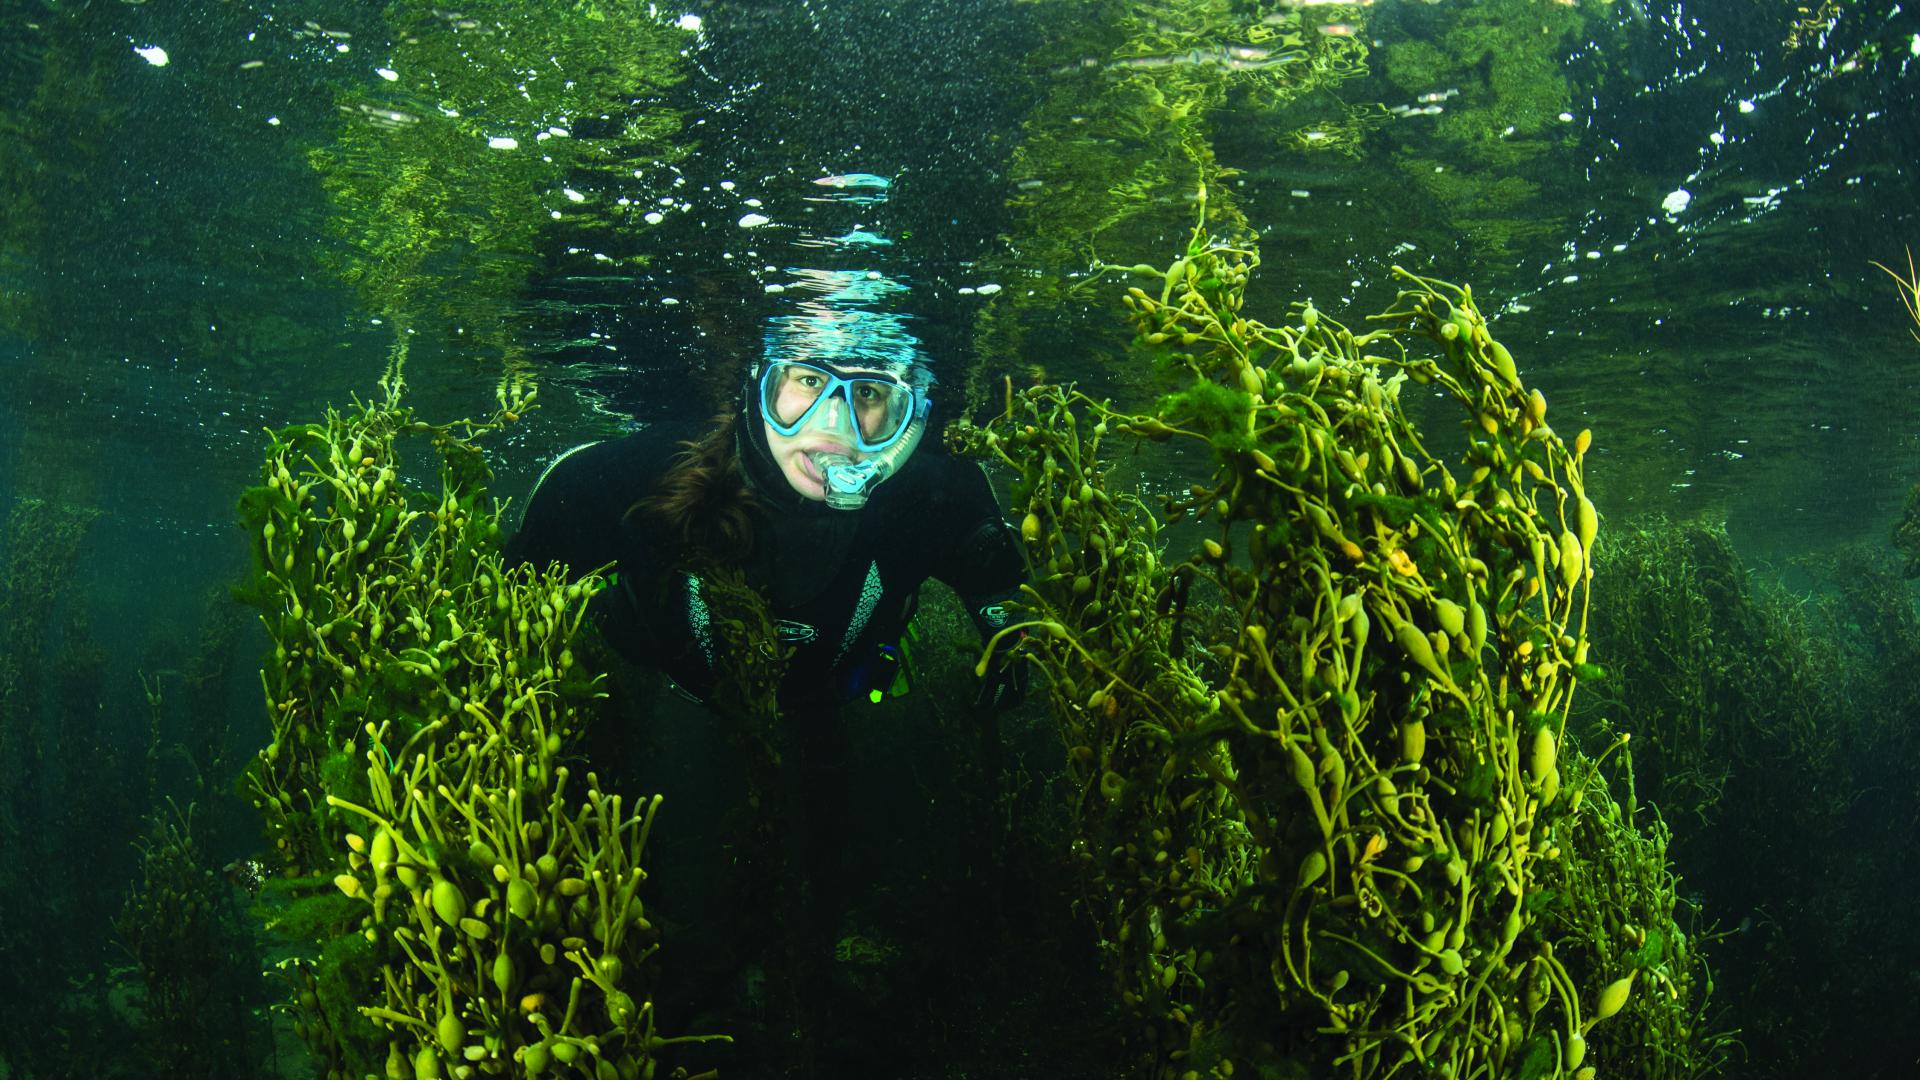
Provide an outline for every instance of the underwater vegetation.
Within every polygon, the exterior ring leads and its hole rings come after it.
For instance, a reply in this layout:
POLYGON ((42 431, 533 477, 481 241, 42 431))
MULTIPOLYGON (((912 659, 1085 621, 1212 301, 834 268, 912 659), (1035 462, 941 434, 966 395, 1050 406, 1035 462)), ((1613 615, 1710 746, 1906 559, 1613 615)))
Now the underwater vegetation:
POLYGON ((989 645, 1024 649, 1046 674, 1075 792, 1076 858, 1124 1000, 1140 1017, 1139 1058, 1159 1076, 1232 1076, 1241 1068, 1369 1077, 1413 1069, 1440 1076, 1693 1076, 1714 1064, 1717 1043, 1703 1019, 1710 984, 1665 859, 1666 829, 1635 814, 1624 734, 1590 756, 1565 727, 1576 683, 1592 677, 1586 616, 1599 519, 1583 487, 1589 433, 1563 438, 1464 288, 1398 271, 1400 296, 1360 334, 1306 304, 1271 324, 1243 309, 1257 251, 1208 232, 1204 189, 1190 242, 1168 268, 1120 267, 1153 280, 1125 298, 1140 343, 1174 389, 1142 413, 1051 384, 1006 394, 1004 414, 986 426, 954 425, 956 446, 1009 465, 1038 582, 1027 591, 1024 620, 989 645), (1204 454, 1206 476, 1156 510, 1108 484, 1112 440, 1176 442, 1204 454), (1401 404, 1408 387, 1430 387, 1462 411, 1466 436, 1457 455, 1436 455, 1401 404), (1203 533, 1189 558, 1168 558, 1159 519, 1203 533), (1614 795, 1602 767, 1617 760, 1629 791, 1614 795))
MULTIPOLYGON (((76 569, 81 544, 98 515, 98 510, 35 498, 14 499, 5 521, 6 551, 4 564, 0 564, 0 756, 35 755, 42 697, 47 693, 46 677, 60 638, 55 623, 62 599, 76 569)), ((29 806, 12 799, 0 803, 0 827, 16 825, 29 806)))
POLYGON ((592 573, 570 584, 565 568, 502 567, 499 505, 487 499, 487 468, 473 441, 527 410, 532 396, 502 391, 499 411, 487 421, 428 425, 404 406, 398 367, 382 380, 382 397, 274 434, 258 485, 240 503, 256 562, 250 593, 274 646, 262 675, 274 735, 247 777, 272 845, 273 875, 260 907, 274 929, 301 949, 279 969, 293 991, 297 1031, 330 1076, 576 1075, 627 1078, 656 1075, 658 1050, 676 1041, 657 1032, 647 960, 660 945, 645 912, 643 852, 659 800, 604 794, 594 773, 577 776, 574 753, 600 691, 574 653, 588 601, 603 581, 592 573), (428 495, 405 479, 404 448, 430 446, 441 489, 428 495))
POLYGON ((1636 744, 1636 774, 1641 797, 1657 804, 1666 818, 1690 829, 1710 819, 1721 799, 1734 754, 1754 744, 1750 732, 1735 735, 1736 728, 1767 722, 1799 729, 1776 734, 1805 754, 1819 736, 1806 702, 1776 670, 1786 661, 1777 650, 1751 650, 1743 646, 1762 634, 1745 599, 1747 587, 1744 570, 1722 532, 1665 529, 1644 525, 1617 530, 1596 566, 1608 586, 1597 593, 1592 612, 1595 641, 1616 677, 1591 685, 1579 712, 1584 716, 1630 719, 1642 740, 1636 744), (1765 703, 1754 695, 1788 690, 1765 703))
POLYGON ((1901 518, 1894 527, 1893 542, 1895 549, 1904 557, 1902 572, 1905 578, 1920 577, 1920 482, 1916 484, 1908 493, 1901 518))
POLYGON ((111 788, 94 798, 68 798, 75 792, 95 793, 84 768, 88 763, 109 775, 125 762, 106 754, 90 762, 74 752, 78 734, 101 721, 94 690, 106 665, 82 610, 73 603, 87 539, 100 515, 96 509, 47 498, 20 497, 9 500, 0 527, 0 762, 0 921, 0 1001, 0 1060, 9 1076, 55 1075, 81 1051, 88 1031, 111 1027, 104 992, 66 993, 84 982, 97 987, 97 970, 104 965, 100 929, 112 918, 111 896, 81 884, 92 869, 70 854, 93 827, 120 825, 131 836, 136 809, 114 799, 111 788))
POLYGON ((740 569, 702 559, 694 572, 700 577, 702 595, 708 604, 710 624, 716 640, 715 655, 724 672, 714 688, 713 710, 730 723, 736 738, 752 744, 755 756, 770 765, 778 760, 778 690, 793 648, 780 642, 764 596, 748 582, 740 569))
POLYGON ((183 808, 169 800, 163 813, 156 813, 148 836, 140 843, 140 877, 131 887, 112 926, 135 960, 142 988, 139 1050, 151 1075, 174 1077, 230 1077, 254 1075, 256 1027, 249 1012, 261 982, 253 953, 233 891, 214 869, 197 838, 194 805, 183 808))
POLYGON ((684 76, 687 33, 644 4, 590 0, 513 3, 490 0, 453 9, 414 0, 393 0, 384 12, 395 38, 387 68, 394 80, 347 86, 335 94, 342 121, 333 139, 308 154, 333 210, 326 229, 339 243, 323 251, 323 261, 393 328, 395 352, 403 356, 417 322, 434 315, 472 342, 513 361, 525 350, 525 327, 515 320, 526 284, 554 255, 541 249, 542 232, 564 217, 574 228, 574 246, 591 239, 604 261, 645 262, 617 230, 636 231, 653 200, 641 177, 689 150, 673 142, 681 123, 661 97, 684 76))
MULTIPOLYGON (((1092 5, 1041 0, 1029 5, 1047 37, 1031 59, 1042 93, 1024 119, 1007 171, 1017 187, 1007 202, 1012 221, 1004 244, 1030 278, 1027 288, 1010 290, 983 316, 975 337, 987 356, 1025 358, 1045 353, 1070 334, 1108 335, 1111 325, 1074 296, 1068 272, 1089 266, 1100 251, 1143 250, 1185 230, 1193 206, 1167 194, 1209 187, 1211 223, 1223 233, 1247 223, 1224 179, 1236 172, 1217 158, 1214 142, 1223 111, 1239 108, 1258 109, 1268 116, 1311 94, 1327 96, 1344 81, 1365 75, 1368 46, 1365 34, 1328 35, 1315 30, 1313 14, 1282 3, 1239 4, 1218 0, 1174 6, 1115 0, 1092 5), (1073 312, 1084 312, 1083 326, 1062 326, 1073 312)), ((1350 149, 1373 115, 1335 103, 1302 119, 1281 136, 1350 149)), ((1341 8, 1358 20, 1362 8, 1341 8)))
MULTIPOLYGON (((1920 577, 1920 481, 1909 490, 1901 518, 1894 526, 1893 546, 1904 558, 1903 576, 1907 578, 1920 577)), ((1905 276, 1878 261, 1873 264, 1893 279, 1904 311, 1914 325, 1909 332, 1920 343, 1920 275, 1910 249, 1907 253, 1907 268, 1905 276)))
MULTIPOLYGON (((230 789, 241 765, 254 751, 251 732, 237 733, 230 719, 251 714, 229 706, 244 610, 223 587, 208 594, 200 612, 198 639, 179 667, 137 672, 147 720, 144 752, 119 774, 134 798, 151 805, 144 835, 134 842, 139 862, 112 922, 113 931, 134 964, 115 1004, 136 1030, 128 1050, 139 1059, 115 1068, 102 1061, 102 1072, 143 1072, 174 1077, 240 1077, 263 1074, 270 1032, 263 1019, 268 998, 250 921, 237 899, 250 871, 244 859, 222 869, 211 845, 245 843, 229 833, 251 818, 230 789)), ((148 660, 172 660, 181 647, 166 628, 154 627, 155 639, 144 651, 148 660)))
POLYGON ((1885 265, 1877 262, 1872 264, 1893 279, 1904 311, 1915 326, 1909 332, 1920 342, 1920 270, 1916 269, 1914 258, 1910 249, 1907 253, 1907 270, 1905 276, 1885 265))
MULTIPOLYGON (((8 961, 0 969, 0 1073, 20 1078, 71 1075, 82 1061, 90 1075, 253 1076, 265 1028, 254 1019, 259 971, 225 883, 214 873, 205 842, 220 829, 190 807, 194 799, 217 803, 232 743, 217 700, 230 672, 230 601, 209 604, 203 637, 167 651, 168 670, 139 678, 116 659, 90 619, 89 575, 97 565, 102 512, 53 499, 16 498, 0 523, 0 777, 0 952, 8 961)), ((144 662, 156 659, 149 641, 139 648, 144 662)))
MULTIPOLYGON (((1179 193, 1208 188, 1209 226, 1221 234, 1279 231, 1293 258, 1307 257, 1325 229, 1284 239, 1299 207, 1292 195, 1333 182, 1362 198, 1403 205, 1409 197, 1483 255, 1504 259, 1563 220, 1564 208, 1541 197, 1560 177, 1581 133, 1561 117, 1612 74, 1605 64, 1574 65, 1569 56, 1582 41, 1622 46, 1623 24, 1610 5, 1487 0, 1461 5, 1295 4, 1277 0, 1150 5, 1119 0, 1069 6, 1041 0, 1028 4, 1040 39, 1030 62, 1036 93, 1007 166, 1009 223, 1003 242, 1026 287, 1007 291, 981 316, 975 346, 1003 369, 1019 369, 1070 340, 1102 339, 1113 330, 1088 301, 1084 274, 1105 252, 1149 250, 1184 232, 1193 207, 1179 193), (1355 171, 1327 163, 1328 154, 1374 162, 1378 167, 1355 171)), ((1101 375, 1122 393, 1145 390, 1122 368, 1101 375)), ((1366 228, 1342 212, 1322 221, 1316 200, 1315 223, 1337 230, 1366 228)), ((993 389, 973 384, 967 397, 982 406, 993 389)))
POLYGON ((1905 1023, 1904 989, 1920 964, 1920 938, 1903 914, 1910 903, 1911 877, 1888 855, 1910 843, 1920 785, 1911 717, 1920 714, 1920 685, 1911 660, 1920 653, 1920 621, 1896 560, 1883 550, 1845 549, 1796 568, 1810 583, 1788 590, 1774 571, 1747 568, 1718 523, 1654 521, 1612 532, 1596 569, 1609 587, 1596 592, 1592 623, 1596 651, 1609 656, 1611 676, 1586 695, 1574 723, 1586 730, 1611 717, 1630 717, 1636 731, 1639 800, 1681 825, 1671 843, 1674 861, 1687 869, 1687 890, 1712 922, 1722 1024, 1739 1029, 1729 1071, 1759 1077, 1901 1074, 1920 1050, 1905 1023), (1891 983, 1855 977, 1865 969, 1886 973, 1891 983))
POLYGON ((244 639, 253 621, 245 606, 234 597, 231 583, 208 590, 196 612, 197 633, 189 639, 174 626, 156 623, 144 648, 144 667, 136 673, 146 708, 146 755, 142 787, 153 806, 153 815, 171 820, 167 799, 204 807, 196 825, 203 846, 210 838, 223 848, 240 841, 218 835, 241 822, 248 842, 257 834, 250 814, 230 789, 256 749, 252 709, 237 707, 235 688, 250 676, 256 657, 244 639), (211 820, 207 804, 218 800, 222 804, 211 820))

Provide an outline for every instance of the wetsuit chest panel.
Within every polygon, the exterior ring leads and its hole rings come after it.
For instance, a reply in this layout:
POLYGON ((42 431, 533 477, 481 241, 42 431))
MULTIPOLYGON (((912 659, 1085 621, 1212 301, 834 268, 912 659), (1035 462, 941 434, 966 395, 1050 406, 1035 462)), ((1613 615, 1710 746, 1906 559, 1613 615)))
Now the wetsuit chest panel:
MULTIPOLYGON (((766 598, 780 641, 794 650, 780 696, 786 703, 817 702, 838 692, 838 676, 902 632, 915 591, 928 576, 938 576, 971 602, 1009 594, 1024 576, 1015 533, 1010 559, 984 560, 968 556, 983 522, 1007 532, 983 475, 974 465, 923 449, 857 513, 787 502, 763 518, 755 556, 741 569, 766 598)), ((675 453, 679 431, 662 428, 580 450, 555 465, 530 498, 526 519, 509 548, 512 561, 567 562, 577 572, 616 562, 616 582, 594 599, 594 612, 610 644, 630 659, 659 668, 687 689, 705 696, 726 664, 718 652, 713 613, 694 579, 655 534, 658 525, 627 510, 650 492, 675 453)))
POLYGON ((873 548, 864 528, 844 548, 829 572, 820 559, 810 560, 811 587, 801 590, 766 589, 772 596, 769 611, 783 644, 795 649, 792 668, 812 671, 816 676, 841 664, 870 632, 898 634, 900 628, 895 624, 913 586, 919 583, 900 562, 873 548), (782 591, 789 602, 780 602, 782 591))

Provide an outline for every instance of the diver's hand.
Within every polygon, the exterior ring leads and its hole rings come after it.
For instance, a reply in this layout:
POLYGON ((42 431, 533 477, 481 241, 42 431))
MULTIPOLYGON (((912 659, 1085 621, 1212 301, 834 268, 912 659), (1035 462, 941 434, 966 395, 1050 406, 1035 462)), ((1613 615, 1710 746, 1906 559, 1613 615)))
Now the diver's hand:
POLYGON ((1013 708, 1023 701, 1030 681, 1030 664, 1017 648, 997 653, 988 670, 981 680, 979 691, 974 702, 974 708, 999 712, 1013 708))

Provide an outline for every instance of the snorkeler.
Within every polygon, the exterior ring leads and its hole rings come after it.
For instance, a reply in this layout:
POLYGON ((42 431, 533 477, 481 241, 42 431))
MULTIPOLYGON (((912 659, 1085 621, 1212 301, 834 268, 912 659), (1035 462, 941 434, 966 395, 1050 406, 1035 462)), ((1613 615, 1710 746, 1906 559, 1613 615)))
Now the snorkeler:
MULTIPOLYGON (((667 798, 677 815, 650 850, 658 909, 675 922, 666 978, 694 1017, 690 1028, 735 1032, 739 1039, 713 1062, 743 1075, 770 1075, 827 1052, 827 1031, 865 1014, 831 1003, 849 941, 873 941, 893 915, 873 902, 923 806, 895 805, 854 814, 875 781, 890 773, 882 738, 869 747, 847 702, 881 701, 902 687, 903 643, 922 582, 935 577, 956 591, 983 639, 1009 624, 1008 605, 1028 577, 1023 541, 1005 521, 983 469, 926 440, 934 376, 921 342, 879 301, 899 287, 875 272, 798 270, 807 298, 768 321, 760 356, 745 372, 736 408, 704 427, 663 424, 562 454, 538 481, 507 551, 511 562, 563 563, 578 573, 611 564, 613 580, 589 606, 609 647, 704 706, 689 711, 664 698, 634 724, 595 724, 593 766, 667 798), (740 638, 723 632, 742 579, 759 593, 786 658, 771 730, 757 700, 742 706, 737 673, 757 658, 728 655, 740 638)), ((1000 649, 973 697, 987 802, 1000 779, 998 713, 1023 699, 1028 662, 1014 650, 1000 649)), ((999 859, 983 849, 974 868, 948 863, 952 889, 989 880, 999 859)), ((868 1074, 866 1066, 843 1060, 826 1072, 868 1074)), ((939 746, 931 730, 905 738, 939 746)), ((870 1031, 840 1045, 866 1046, 870 1031)))
MULTIPOLYGON (((563 563, 579 573, 613 563, 614 583, 595 598, 591 609, 608 643, 626 659, 662 671, 679 690, 705 702, 724 671, 698 567, 737 568, 765 597, 780 640, 793 651, 778 695, 782 711, 816 709, 883 693, 893 684, 900 643, 925 578, 936 577, 957 591, 984 639, 1008 623, 1006 605, 1027 577, 1019 535, 1005 522, 981 468, 922 445, 933 376, 916 346, 875 350, 861 323, 879 315, 845 311, 775 319, 764 356, 747 374, 738 408, 677 454, 672 432, 656 428, 567 451, 540 477, 507 550, 510 562, 563 563)), ((1003 710, 1021 700, 1027 679, 1024 660, 1005 660, 987 672, 976 704, 1003 710)))

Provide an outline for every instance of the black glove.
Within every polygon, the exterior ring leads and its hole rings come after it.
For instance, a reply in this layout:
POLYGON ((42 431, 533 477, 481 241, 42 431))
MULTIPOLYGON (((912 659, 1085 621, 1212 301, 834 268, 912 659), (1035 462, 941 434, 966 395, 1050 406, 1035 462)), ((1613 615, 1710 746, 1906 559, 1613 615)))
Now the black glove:
MULTIPOLYGON (((1030 663, 1017 643, 1010 647, 1003 647, 997 650, 981 683, 974 702, 974 708, 1003 712, 1023 702, 1030 680, 1030 663)), ((1025 633, 1021 630, 1019 637, 1024 639, 1025 633)))

